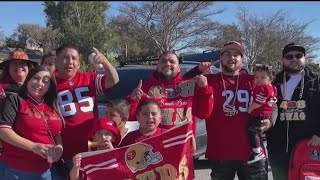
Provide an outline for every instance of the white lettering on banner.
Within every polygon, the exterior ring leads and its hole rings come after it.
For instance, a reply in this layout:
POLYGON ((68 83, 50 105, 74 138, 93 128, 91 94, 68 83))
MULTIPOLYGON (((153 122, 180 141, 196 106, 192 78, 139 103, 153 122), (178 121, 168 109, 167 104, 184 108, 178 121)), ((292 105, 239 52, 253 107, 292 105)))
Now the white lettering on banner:
POLYGON ((58 93, 57 99, 60 109, 61 112, 64 117, 67 117, 75 115, 77 112, 77 105, 75 104, 78 104, 80 110, 85 113, 90 112, 92 112, 94 107, 94 103, 92 97, 86 96, 83 95, 83 93, 89 92, 89 88, 87 87, 81 87, 74 89, 74 90, 76 98, 74 98, 72 92, 69 90, 65 90, 58 93), (75 99, 78 102, 74 102, 75 99))
POLYGON ((161 106, 159 107, 172 106, 184 106, 188 103, 187 102, 182 100, 183 99, 180 99, 176 101, 171 101, 167 102, 166 100, 162 99, 159 104, 161 106))
MULTIPOLYGON (((237 93, 235 102, 236 101, 237 101, 241 103, 244 103, 244 106, 240 106, 238 107, 240 112, 247 112, 248 107, 250 99, 250 96, 248 91, 246 90, 238 90, 237 93)), ((235 97, 234 97, 235 95, 233 91, 231 90, 226 90, 222 92, 222 96, 226 97, 226 101, 224 102, 223 107, 225 107, 227 105, 232 105, 233 101, 235 97)))

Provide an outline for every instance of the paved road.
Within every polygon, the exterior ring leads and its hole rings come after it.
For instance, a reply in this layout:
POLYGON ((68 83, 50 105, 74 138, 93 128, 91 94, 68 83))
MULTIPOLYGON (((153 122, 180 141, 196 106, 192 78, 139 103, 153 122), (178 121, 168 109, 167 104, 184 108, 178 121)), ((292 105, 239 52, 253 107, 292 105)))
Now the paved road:
MULTIPOLYGON (((208 162, 203 156, 201 157, 200 157, 198 161, 196 161, 194 165, 195 167, 195 180, 210 180, 210 176, 211 170, 209 168, 208 162)), ((273 180, 272 173, 270 169, 270 172, 268 174, 268 180, 273 180)), ((235 179, 236 180, 238 180, 237 176, 235 179)))

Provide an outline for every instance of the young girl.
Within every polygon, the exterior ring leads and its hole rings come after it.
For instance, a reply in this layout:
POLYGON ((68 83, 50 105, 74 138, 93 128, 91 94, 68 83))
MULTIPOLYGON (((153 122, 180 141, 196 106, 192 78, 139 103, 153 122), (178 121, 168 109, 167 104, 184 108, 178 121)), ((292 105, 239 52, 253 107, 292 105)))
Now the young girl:
POLYGON ((255 82, 256 86, 253 91, 253 100, 252 104, 248 107, 248 112, 250 116, 248 130, 249 139, 252 147, 252 154, 249 159, 248 164, 255 162, 265 157, 262 151, 257 130, 256 131, 256 127, 260 126, 260 121, 264 119, 269 119, 272 113, 275 104, 277 100, 277 91, 276 87, 271 84, 273 78, 271 70, 271 67, 266 65, 256 67, 255 73, 255 82))
MULTIPOLYGON (((91 148, 91 150, 97 150, 114 149, 119 143, 121 139, 121 137, 120 133, 115 124, 115 122, 110 119, 106 118, 101 118, 94 126, 90 132, 89 133, 89 140, 92 141, 91 148)), ((79 173, 82 155, 79 153, 73 157, 73 167, 70 172, 70 179, 72 180, 76 180, 81 179, 79 173)))
POLYGON ((155 102, 151 100, 145 100, 140 102, 137 108, 136 113, 136 117, 140 125, 138 130, 128 133, 122 141, 119 147, 121 147, 136 143, 148 138, 158 135, 162 134, 165 130, 166 129, 158 128, 162 118, 161 115, 161 109, 159 105, 155 102))

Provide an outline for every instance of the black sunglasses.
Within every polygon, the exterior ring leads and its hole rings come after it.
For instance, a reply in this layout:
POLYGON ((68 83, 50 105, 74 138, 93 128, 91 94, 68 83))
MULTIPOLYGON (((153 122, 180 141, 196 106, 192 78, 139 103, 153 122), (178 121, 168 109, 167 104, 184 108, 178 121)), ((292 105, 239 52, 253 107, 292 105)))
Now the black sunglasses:
POLYGON ((305 55, 301 54, 297 54, 293 55, 294 54, 290 54, 283 57, 289 60, 293 59, 294 56, 296 59, 299 59, 303 57, 305 55))

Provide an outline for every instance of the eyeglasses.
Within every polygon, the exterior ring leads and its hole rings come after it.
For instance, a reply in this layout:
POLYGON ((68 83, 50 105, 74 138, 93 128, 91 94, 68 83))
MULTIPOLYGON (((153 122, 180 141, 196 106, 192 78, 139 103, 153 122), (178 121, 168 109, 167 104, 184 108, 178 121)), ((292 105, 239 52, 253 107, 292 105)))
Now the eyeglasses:
POLYGON ((289 54, 283 57, 289 60, 293 59, 294 56, 296 59, 299 59, 303 57, 305 55, 301 54, 293 54, 295 55, 291 54, 289 54))

